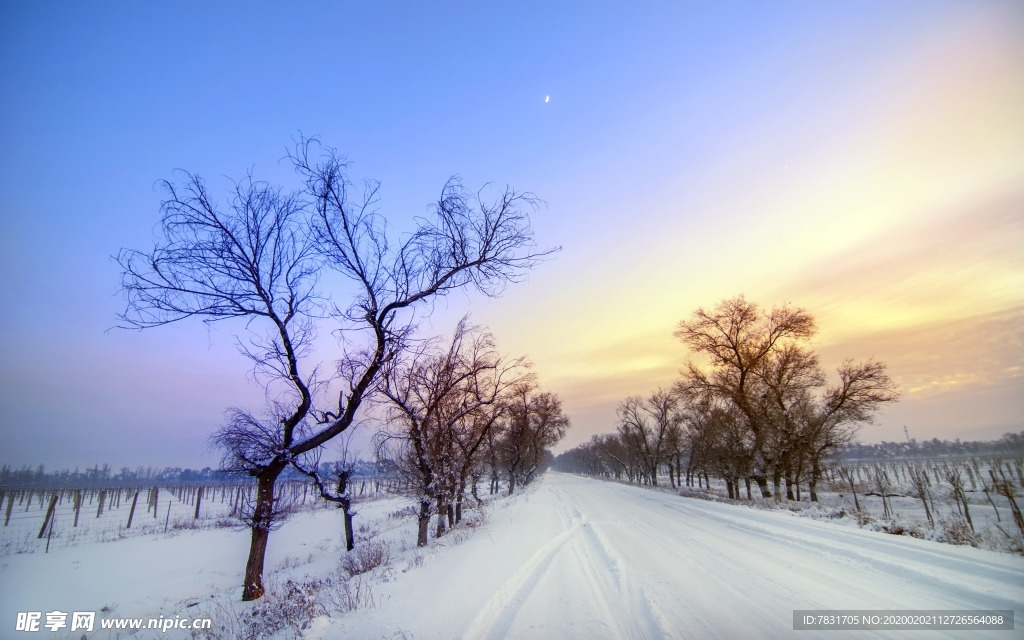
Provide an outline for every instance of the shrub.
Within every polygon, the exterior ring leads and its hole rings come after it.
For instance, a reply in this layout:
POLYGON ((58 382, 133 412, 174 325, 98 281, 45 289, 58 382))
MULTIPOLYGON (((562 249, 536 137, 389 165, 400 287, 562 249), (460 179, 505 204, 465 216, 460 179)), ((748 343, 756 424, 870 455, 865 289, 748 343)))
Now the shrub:
POLYGON ((920 527, 915 524, 907 524, 892 519, 876 523, 874 529, 894 535, 905 535, 917 538, 925 538, 925 534, 921 531, 920 527))
POLYGON ((311 579, 307 577, 304 582, 288 580, 282 585, 270 585, 265 595, 250 606, 239 609, 232 603, 214 604, 218 624, 216 628, 192 630, 191 637, 200 640, 257 640, 270 637, 293 638, 297 640, 304 636, 304 632, 317 617, 334 613, 346 613, 359 608, 372 607, 374 603, 372 592, 369 586, 359 579, 341 578, 325 578, 311 579))
POLYGON ((967 523, 962 519, 950 517, 943 517, 939 519, 940 528, 940 532, 936 540, 943 542, 960 545, 970 545, 977 548, 983 540, 982 536, 973 531, 967 523))
POLYGON ((354 576, 362 574, 381 566, 390 566, 390 551, 387 545, 382 542, 369 541, 357 546, 342 557, 341 566, 349 575, 354 576))

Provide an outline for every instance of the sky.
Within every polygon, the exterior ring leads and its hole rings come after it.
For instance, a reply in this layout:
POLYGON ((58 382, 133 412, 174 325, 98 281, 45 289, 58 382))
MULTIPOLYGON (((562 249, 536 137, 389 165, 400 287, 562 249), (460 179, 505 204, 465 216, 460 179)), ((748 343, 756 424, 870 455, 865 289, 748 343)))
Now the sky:
POLYGON ((316 135, 350 159, 349 178, 381 181, 381 211, 396 230, 409 229, 453 175, 469 186, 531 191, 545 202, 532 216, 538 244, 563 249, 496 300, 459 292, 443 301, 422 325, 423 334, 448 334, 464 312, 493 332, 502 351, 531 358, 542 387, 560 395, 573 426, 560 450, 615 428, 615 407, 626 397, 670 386, 690 355, 672 333, 695 310, 741 294, 767 308, 787 302, 815 314, 820 330, 812 344, 831 371, 846 358, 881 360, 901 386, 903 398, 861 429, 862 442, 919 438, 991 439, 1024 428, 1024 77, 1024 3, 981 0, 974 2, 738 2, 294 3, 0 3, 0 221, 0 426, 4 435, 0 464, 215 467, 208 439, 231 405, 259 410, 263 400, 234 344, 244 325, 184 323, 139 332, 113 329, 124 306, 116 251, 153 246, 162 195, 155 182, 186 168, 225 197, 231 180, 249 172, 290 189, 299 186, 284 156, 297 135, 316 135))

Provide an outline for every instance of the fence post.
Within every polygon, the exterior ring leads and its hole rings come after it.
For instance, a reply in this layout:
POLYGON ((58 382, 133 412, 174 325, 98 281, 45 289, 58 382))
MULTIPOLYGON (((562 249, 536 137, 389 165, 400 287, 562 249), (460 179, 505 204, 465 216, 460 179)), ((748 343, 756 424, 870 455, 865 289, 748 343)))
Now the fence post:
POLYGON ((77 528, 79 519, 81 504, 82 506, 82 494, 81 490, 78 490, 75 495, 74 511, 75 511, 73 528, 77 528))
POLYGON ((136 506, 138 498, 139 492, 140 491, 136 491, 133 499, 128 521, 127 524, 126 529, 130 529, 136 506))
POLYGON ((204 487, 200 486, 197 491, 196 496, 196 502, 194 515, 194 519, 198 519, 200 508, 200 506, 203 494, 203 488, 204 487))
POLYGON ((52 535, 55 521, 55 517, 50 520, 47 537, 47 541, 45 551, 48 555, 48 552, 52 535))
POLYGON ((43 524, 36 539, 41 539, 46 532, 46 528, 53 516, 57 502, 57 493, 55 492, 51 497, 50 503, 45 516, 43 524))
POLYGON ((6 511, 4 527, 8 526, 11 516, 14 503, 13 496, 8 499, 6 511))
POLYGON ((99 494, 97 514, 96 517, 99 518, 103 512, 104 503, 106 495, 106 490, 101 490, 99 494))

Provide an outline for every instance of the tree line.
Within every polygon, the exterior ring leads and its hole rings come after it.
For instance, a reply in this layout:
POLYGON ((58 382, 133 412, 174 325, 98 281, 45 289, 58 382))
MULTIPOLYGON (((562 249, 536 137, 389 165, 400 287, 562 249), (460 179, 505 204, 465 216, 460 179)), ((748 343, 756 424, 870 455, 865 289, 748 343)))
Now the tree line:
MULTIPOLYGON (((0 486, 48 487, 133 486, 144 484, 221 484, 244 480, 235 473, 209 467, 198 469, 171 467, 138 466, 134 469, 122 466, 115 472, 110 464, 97 465, 81 470, 78 466, 73 470, 66 468, 51 471, 47 471, 44 464, 33 467, 25 465, 15 469, 8 465, 0 465, 0 486)), ((359 459, 352 462, 349 466, 353 475, 363 478, 395 477, 395 470, 384 463, 359 459)), ((306 480, 305 475, 293 469, 289 469, 281 473, 279 480, 306 480)))
POLYGON ((803 309, 782 305, 766 310, 740 296, 722 301, 711 310, 701 308, 679 323, 675 334, 692 352, 675 383, 643 397, 629 397, 619 405, 617 431, 592 437, 591 441, 561 455, 555 463, 562 470, 603 475, 656 485, 663 470, 672 486, 699 486, 712 476, 724 479, 730 498, 740 498, 743 485, 749 499, 753 485, 760 496, 794 499, 802 483, 807 484, 811 500, 817 500, 817 485, 830 458, 851 442, 861 424, 871 421, 880 407, 898 399, 899 393, 884 364, 873 360, 843 362, 830 383, 817 355, 807 346, 817 329, 813 316, 803 309))
POLYGON ((430 516, 437 513, 436 537, 460 521, 467 490, 476 501, 479 482, 488 473, 490 494, 499 491, 499 474, 504 471, 509 495, 517 485, 528 484, 550 459, 549 448, 562 439, 569 425, 557 395, 540 390, 524 359, 506 357, 497 351, 492 333, 469 325, 465 317, 457 326, 450 342, 428 341, 393 361, 382 377, 381 395, 388 400, 386 427, 376 435, 378 457, 392 462, 402 476, 411 480, 419 497, 417 545, 426 546, 430 516))
POLYGON ((300 137, 287 155, 300 184, 289 190, 246 176, 233 184, 226 200, 216 199, 200 176, 182 171, 179 182, 161 181, 165 193, 156 243, 151 250, 122 249, 117 255, 126 303, 120 327, 144 330, 194 318, 207 323, 238 322, 238 349, 252 362, 251 378, 265 388, 268 404, 260 411, 234 406, 211 440, 222 453, 222 469, 254 477, 258 488, 245 516, 252 534, 243 583, 243 601, 263 596, 263 567, 268 537, 283 515, 275 502, 274 485, 288 468, 309 476, 324 497, 345 508, 347 537, 352 544, 348 465, 320 463, 325 448, 367 417, 365 407, 381 405, 385 421, 378 451, 421 484, 429 512, 457 513, 467 475, 471 476, 485 452, 510 463, 510 487, 528 478, 550 440, 533 432, 541 428, 534 400, 543 394, 524 375, 525 362, 498 355, 491 339, 461 323, 448 351, 419 335, 417 320, 427 316, 436 300, 460 289, 494 297, 559 248, 541 249, 535 243, 528 213, 539 204, 534 195, 508 187, 491 199, 466 189, 455 177, 444 184, 427 217, 417 217, 412 229, 396 235, 379 209, 380 184, 366 181, 360 190, 348 179, 346 158, 314 138, 300 137), (317 335, 334 336, 333 359, 319 359, 317 335))
POLYGON ((935 438, 924 440, 911 439, 904 442, 886 442, 867 444, 854 442, 846 444, 841 448, 839 457, 845 460, 891 460, 946 457, 975 457, 981 455, 1024 455, 1024 432, 1003 434, 999 439, 988 441, 980 441, 942 440, 935 438))

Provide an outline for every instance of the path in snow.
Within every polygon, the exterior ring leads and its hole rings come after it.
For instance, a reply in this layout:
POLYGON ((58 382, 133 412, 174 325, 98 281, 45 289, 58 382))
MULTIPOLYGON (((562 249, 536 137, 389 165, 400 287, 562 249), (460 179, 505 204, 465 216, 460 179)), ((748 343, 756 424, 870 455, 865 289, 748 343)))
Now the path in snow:
MULTIPOLYGON (((401 630, 416 638, 715 638, 816 636, 822 632, 795 632, 792 628, 793 609, 1016 609, 1018 630, 1024 621, 1024 558, 861 530, 775 512, 681 498, 669 494, 550 472, 524 495, 492 513, 489 529, 391 584, 383 607, 328 622, 314 631, 328 637, 342 629, 374 638, 401 630)), ((907 631, 845 631, 843 638, 904 637, 907 631)), ((927 631, 927 637, 986 637, 986 633, 927 631)), ((1007 638, 1015 632, 989 631, 988 637, 1007 638)))

